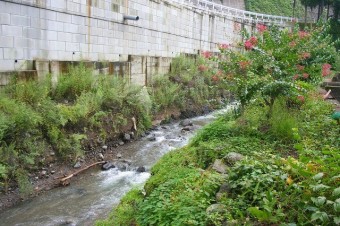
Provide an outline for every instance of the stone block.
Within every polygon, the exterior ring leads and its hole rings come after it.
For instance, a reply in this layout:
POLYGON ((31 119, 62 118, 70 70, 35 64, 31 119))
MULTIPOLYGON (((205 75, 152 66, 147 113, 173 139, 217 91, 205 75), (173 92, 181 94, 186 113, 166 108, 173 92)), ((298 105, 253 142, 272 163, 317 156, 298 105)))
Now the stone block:
POLYGON ((0 36, 0 47, 13 47, 14 41, 13 43, 14 38, 10 36, 0 36))
POLYGON ((19 48, 4 48, 3 51, 4 59, 12 59, 14 60, 23 59, 23 49, 19 48))
POLYGON ((23 28, 24 33, 23 31, 25 37, 27 38, 36 39, 41 39, 41 29, 35 28, 25 27, 27 28, 23 28))
POLYGON ((62 29, 66 32, 75 33, 77 33, 78 29, 78 26, 74 24, 70 23, 64 23, 63 25, 64 29, 62 29))
POLYGON ((30 17, 26 16, 12 15, 11 16, 11 25, 17 26, 21 26, 25 27, 30 25, 30 17))
POLYGON ((1 25, 2 33, 5 36, 21 36, 23 35, 23 31, 22 27, 18 26, 6 25, 1 25))
POLYGON ((3 54, 3 48, 0 48, 0 60, 4 59, 3 54))
POLYGON ((53 21, 56 20, 57 14, 56 12, 42 9, 40 11, 40 18, 53 21))
POLYGON ((0 20, 2 25, 7 25, 5 24, 9 25, 10 23, 10 14, 8 13, 0 13, 0 20))
POLYGON ((79 43, 70 43, 66 42, 66 49, 67 51, 71 51, 73 52, 78 51, 80 50, 79 43))
POLYGON ((57 32, 57 39, 58 41, 71 42, 73 41, 73 34, 71 33, 61 32, 57 32))
POLYGON ((0 63, 0 71, 13 71, 15 69, 14 64, 14 60, 1 60, 0 63))
POLYGON ((32 39, 20 37, 14 37, 14 46, 17 48, 34 48, 34 41, 32 39))
POLYGON ((81 8, 79 3, 71 2, 72 1, 67 1, 67 5, 66 6, 68 11, 79 13, 81 12, 81 8))
POLYGON ((70 14, 57 12, 57 18, 56 20, 60 22, 69 23, 73 22, 72 21, 72 16, 70 14))
POLYGON ((46 26, 48 30, 57 31, 64 31, 64 24, 65 23, 56 21, 50 20, 46 20, 46 26))
POLYGON ((85 43, 86 37, 85 39, 86 35, 80 34, 72 34, 72 42, 83 43, 85 43))
POLYGON ((81 25, 85 25, 85 20, 86 18, 80 16, 74 15, 73 14, 71 20, 73 24, 81 25))
POLYGON ((48 43, 50 47, 51 50, 64 51, 65 51, 65 42, 57 41, 48 41, 48 43))
POLYGON ((62 9, 66 10, 66 1, 64 0, 55 0, 51 1, 51 7, 53 8, 62 9))

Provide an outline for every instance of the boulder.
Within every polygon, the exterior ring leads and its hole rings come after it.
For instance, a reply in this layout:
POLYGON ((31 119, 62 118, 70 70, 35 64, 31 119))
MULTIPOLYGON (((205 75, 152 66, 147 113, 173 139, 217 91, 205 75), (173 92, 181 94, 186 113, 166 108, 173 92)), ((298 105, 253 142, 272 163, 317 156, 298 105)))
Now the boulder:
POLYGON ((183 127, 192 126, 193 126, 193 124, 191 120, 187 119, 186 119, 182 121, 181 121, 179 125, 183 127))
POLYGON ((140 173, 142 172, 145 172, 146 170, 147 169, 143 166, 140 166, 135 170, 140 173))
POLYGON ((125 144, 123 141, 119 141, 118 144, 121 146, 125 144))
POLYGON ((131 140, 131 135, 127 133, 124 133, 123 138, 124 141, 127 142, 131 140))
POLYGON ((188 131, 192 130, 192 127, 190 126, 186 126, 182 128, 181 131, 188 131))
POLYGON ((228 197, 228 193, 229 193, 231 189, 229 184, 227 183, 223 183, 220 187, 218 192, 216 193, 215 197, 217 202, 219 202, 224 198, 228 197))
POLYGON ((102 165, 102 170, 108 170, 115 167, 113 163, 109 162, 106 162, 106 163, 102 165))
POLYGON ((77 161, 73 167, 76 168, 80 168, 81 166, 81 164, 78 160, 78 163, 77 161))
POLYGON ((123 171, 127 170, 128 166, 128 164, 122 161, 118 161, 114 163, 114 166, 120 170, 123 171))
POLYGON ((244 157, 243 155, 235 152, 231 152, 229 153, 222 159, 226 160, 224 161, 231 165, 233 165, 237 162, 243 159, 244 157))
POLYGON ((220 159, 216 159, 213 164, 212 167, 212 169, 219 173, 223 174, 227 173, 228 166, 224 164, 224 162, 220 159))
POLYGON ((152 134, 146 138, 148 139, 146 140, 151 141, 156 141, 156 139, 155 134, 152 134))
POLYGON ((100 153, 99 152, 98 157, 100 160, 104 160, 104 157, 102 153, 100 153))

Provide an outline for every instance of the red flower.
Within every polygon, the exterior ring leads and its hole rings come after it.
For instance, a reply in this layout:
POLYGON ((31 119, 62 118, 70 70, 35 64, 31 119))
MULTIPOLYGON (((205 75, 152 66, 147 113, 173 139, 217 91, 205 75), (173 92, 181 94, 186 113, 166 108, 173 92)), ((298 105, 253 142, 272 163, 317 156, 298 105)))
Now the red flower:
POLYGON ((309 37, 310 35, 308 32, 304 31, 299 31, 299 33, 298 34, 300 39, 303 39, 309 37))
POLYGON ((241 61, 240 60, 239 65, 242 70, 245 70, 250 64, 250 62, 248 61, 241 61))
POLYGON ((224 50, 230 47, 229 46, 228 44, 219 44, 218 47, 220 50, 224 50))
POLYGON ((296 66, 299 71, 303 71, 305 67, 302 65, 296 65, 296 66))
POLYGON ((198 68, 199 71, 203 72, 207 70, 209 68, 207 66, 203 65, 199 65, 198 68))
POLYGON ((244 46, 246 50, 252 50, 254 46, 248 39, 246 42, 245 40, 244 46))
POLYGON ((249 42, 250 40, 250 44, 251 42, 254 46, 258 44, 258 40, 255 36, 251 36, 253 37, 250 37, 249 42))
POLYGON ((250 37, 250 39, 246 40, 244 44, 245 49, 248 50, 252 50, 254 47, 255 46, 258 44, 258 41, 256 37, 255 36, 251 36, 253 37, 250 37))
POLYGON ((262 33, 267 30, 267 26, 266 26, 263 24, 257 24, 256 26, 258 31, 261 33, 262 33))
POLYGON ((203 51, 202 54, 204 58, 208 59, 212 57, 212 53, 208 51, 203 51))
POLYGON ((297 80, 299 77, 299 75, 297 74, 293 76, 293 80, 297 80))
POLYGON ((322 67, 322 75, 323 77, 327 76, 332 72, 330 70, 332 66, 330 64, 326 63, 327 64, 323 64, 322 67))
POLYGON ((302 74, 303 78, 307 79, 308 77, 309 79, 309 74, 305 73, 302 74))

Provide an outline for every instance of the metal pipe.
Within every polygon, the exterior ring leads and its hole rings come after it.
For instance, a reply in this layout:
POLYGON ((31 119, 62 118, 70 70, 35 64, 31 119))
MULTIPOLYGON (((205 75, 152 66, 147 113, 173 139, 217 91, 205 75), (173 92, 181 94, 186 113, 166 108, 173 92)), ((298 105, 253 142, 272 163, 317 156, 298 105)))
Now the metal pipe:
POLYGON ((134 20, 138 21, 139 20, 139 16, 125 15, 123 17, 124 20, 134 20))

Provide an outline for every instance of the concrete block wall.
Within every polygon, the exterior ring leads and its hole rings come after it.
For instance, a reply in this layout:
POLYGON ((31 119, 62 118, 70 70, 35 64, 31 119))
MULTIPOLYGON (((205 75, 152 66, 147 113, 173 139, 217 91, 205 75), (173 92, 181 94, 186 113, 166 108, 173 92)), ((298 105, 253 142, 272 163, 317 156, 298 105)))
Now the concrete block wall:
POLYGON ((7 0, 0 2, 0 72, 5 72, 19 70, 36 70, 35 65, 31 62, 40 61, 48 62, 43 65, 39 64, 42 74, 49 68, 58 71, 56 67, 58 61, 92 61, 115 62, 132 60, 130 65, 131 79, 141 84, 145 84, 153 72, 163 73, 170 65, 170 59, 182 53, 191 54, 196 54, 202 51, 217 51, 217 43, 234 43, 239 37, 234 27, 234 22, 216 15, 210 15, 202 11, 173 4, 169 1, 153 0, 7 0), (139 21, 123 20, 123 15, 139 15, 139 21), (152 65, 158 60, 157 67, 152 65))

